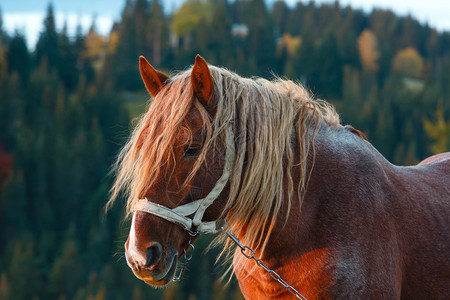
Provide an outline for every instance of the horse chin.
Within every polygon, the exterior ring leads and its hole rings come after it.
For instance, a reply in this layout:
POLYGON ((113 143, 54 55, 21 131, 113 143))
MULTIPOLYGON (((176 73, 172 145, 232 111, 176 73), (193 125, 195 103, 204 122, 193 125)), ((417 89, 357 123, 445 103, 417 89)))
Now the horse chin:
POLYGON ((175 274, 176 269, 177 265, 177 255, 175 255, 172 260, 171 263, 167 269, 159 274, 155 275, 151 277, 146 277, 142 278, 138 277, 146 283, 153 286, 163 286, 169 284, 172 280, 175 274))

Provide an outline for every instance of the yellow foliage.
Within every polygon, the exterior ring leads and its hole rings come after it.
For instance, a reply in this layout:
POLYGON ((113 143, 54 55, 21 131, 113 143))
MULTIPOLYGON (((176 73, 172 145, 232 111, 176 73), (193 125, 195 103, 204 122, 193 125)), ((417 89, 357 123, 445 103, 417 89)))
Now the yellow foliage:
POLYGON ((441 153, 445 152, 450 151, 450 121, 446 121, 444 118, 443 110, 442 106, 436 110, 435 115, 435 123, 425 119, 424 118, 423 122, 425 130, 428 136, 432 138, 435 142, 430 146, 430 150, 435 154, 441 153))
POLYGON ((173 16, 172 26, 172 30, 176 35, 181 36, 187 35, 197 27, 203 19, 210 19, 212 12, 212 6, 210 1, 192 0, 187 0, 173 16))
POLYGON ((401 74, 411 77, 418 78, 420 77, 423 71, 424 67, 424 60, 415 48, 411 47, 407 47, 407 48, 400 50, 395 56, 393 60, 393 69, 401 74))
POLYGON ((290 34, 286 33, 284 34, 283 35, 283 41, 284 45, 286 48, 289 56, 294 56, 294 55, 300 47, 301 45, 301 37, 298 36, 292 37, 290 34))
POLYGON ((93 65, 96 70, 100 70, 102 68, 106 51, 106 47, 107 45, 103 37, 95 32, 95 30, 90 30, 84 41, 85 49, 81 56, 85 59, 90 59, 93 63, 93 65))
POLYGON ((369 29, 365 29, 358 38, 358 48, 361 61, 364 68, 370 70, 375 71, 379 69, 378 63, 377 61, 380 55, 378 48, 378 44, 377 39, 373 32, 369 29))
POLYGON ((101 286, 96 295, 94 300, 103 300, 105 299, 106 291, 106 290, 104 286, 101 286))
POLYGON ((108 45, 108 53, 113 53, 116 51, 118 43, 119 43, 119 34, 116 30, 112 30, 109 36, 108 45))
POLYGON ((90 30, 88 34, 85 38, 84 43, 86 48, 83 54, 83 57, 86 58, 94 59, 104 54, 105 46, 105 42, 102 36, 98 35, 94 30, 90 30))

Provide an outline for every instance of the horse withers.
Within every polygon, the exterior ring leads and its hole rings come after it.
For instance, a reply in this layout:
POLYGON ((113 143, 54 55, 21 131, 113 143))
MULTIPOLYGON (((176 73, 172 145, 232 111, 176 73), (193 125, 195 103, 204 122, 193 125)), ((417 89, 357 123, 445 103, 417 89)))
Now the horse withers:
MULTIPOLYGON (((116 164, 117 175, 110 203, 122 192, 127 196, 127 212, 132 218, 131 230, 125 245, 127 263, 137 277, 152 285, 164 285, 172 281, 176 273, 177 263, 200 233, 218 233, 216 243, 224 243, 224 252, 230 251, 234 245, 223 232, 232 232, 242 243, 255 251, 254 257, 262 259, 265 266, 308 299, 450 299, 450 152, 427 159, 417 166, 405 167, 392 165, 353 128, 342 126, 333 107, 324 101, 314 100, 302 86, 287 80, 245 79, 225 69, 209 65, 198 55, 193 68, 170 78, 152 67, 144 58, 140 57, 140 72, 145 85, 154 100, 148 110, 141 118, 130 139, 121 152, 116 164), (226 222, 221 232, 218 222, 223 218, 226 222)), ((241 254, 238 247, 233 258, 233 269, 243 294, 248 299, 288 299, 296 297, 265 270, 241 254)))

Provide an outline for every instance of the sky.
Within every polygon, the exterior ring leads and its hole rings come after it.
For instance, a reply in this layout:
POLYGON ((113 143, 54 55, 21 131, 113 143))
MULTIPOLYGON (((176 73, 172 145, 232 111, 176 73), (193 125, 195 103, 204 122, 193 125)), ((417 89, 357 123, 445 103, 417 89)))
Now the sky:
MULTIPOLYGON (((4 0, 0 0, 0 6, 4 29, 10 34, 17 30, 26 35, 29 48, 33 48, 42 29, 42 21, 46 14, 46 10, 49 3, 53 3, 57 28, 61 29, 66 21, 69 35, 74 35, 76 26, 80 24, 85 32, 89 29, 95 16, 96 28, 99 33, 104 35, 108 34, 114 21, 118 21, 126 0, 4 0)), ((411 15, 422 23, 426 22, 432 27, 436 28, 440 31, 450 31, 450 0, 339 0, 342 6, 350 5, 354 8, 369 12, 374 8, 390 9, 401 16, 411 15)), ((160 0, 167 12, 176 10, 184 0, 160 0)), ((299 0, 285 0, 292 8, 299 0)), ((334 2, 334 0, 315 0, 317 4, 334 2)), ((276 0, 266 0, 270 4, 276 0)))

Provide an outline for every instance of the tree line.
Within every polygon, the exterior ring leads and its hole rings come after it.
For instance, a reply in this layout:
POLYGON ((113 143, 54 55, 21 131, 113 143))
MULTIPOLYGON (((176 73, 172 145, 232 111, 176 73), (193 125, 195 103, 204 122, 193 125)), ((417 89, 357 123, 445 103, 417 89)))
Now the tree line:
MULTIPOLYGON (((0 199, 0 299, 238 299, 242 297, 234 280, 226 287, 217 280, 226 266, 214 265, 216 249, 206 253, 197 251, 182 282, 163 290, 154 290, 133 276, 123 257, 123 244, 128 233, 129 222, 122 223, 123 208, 117 205, 105 216, 103 209, 111 183, 110 166, 130 132, 131 120, 144 111, 148 99, 138 73, 138 57, 143 54, 155 67, 169 73, 192 64, 196 53, 201 54, 209 63, 225 67, 244 76, 271 77, 273 73, 301 82, 317 96, 335 104, 344 122, 366 133, 369 140, 391 161, 398 164, 414 164, 429 155, 450 150, 450 33, 439 31, 408 16, 397 16, 392 11, 376 9, 368 13, 338 3, 324 4, 299 2, 291 8, 283 1, 277 1, 269 7, 263 0, 187 0, 175 11, 168 13, 160 0, 127 0, 120 19, 106 37, 98 35, 94 21, 88 32, 83 32, 79 26, 74 37, 68 35, 67 27, 56 29, 53 6, 49 5, 35 49, 28 49, 24 33, 7 34, 0 19, 0 153, 9 162, 1 167, 0 199)), ((204 249, 211 237, 197 240, 197 248, 204 249)))

